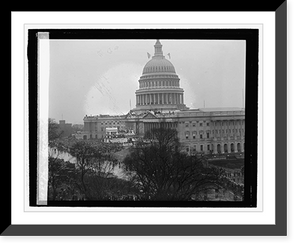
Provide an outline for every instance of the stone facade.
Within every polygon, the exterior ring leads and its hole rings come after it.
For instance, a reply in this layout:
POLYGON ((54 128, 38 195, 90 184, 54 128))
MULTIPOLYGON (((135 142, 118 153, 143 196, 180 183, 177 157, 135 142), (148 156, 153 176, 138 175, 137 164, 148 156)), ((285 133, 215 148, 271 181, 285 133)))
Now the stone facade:
POLYGON ((241 108, 219 108, 189 109, 184 103, 184 91, 180 86, 180 80, 172 63, 163 57, 162 46, 158 39, 154 46, 155 53, 151 60, 146 63, 139 81, 139 88, 136 92, 136 108, 129 111, 127 115, 113 116, 106 115, 88 116, 84 117, 84 131, 86 135, 85 139, 100 139, 105 137, 105 127, 117 127, 119 131, 132 131, 137 137, 143 137, 147 131, 161 126, 178 130, 178 138, 185 150, 190 153, 216 154, 231 153, 244 153, 245 123, 245 111, 241 108))

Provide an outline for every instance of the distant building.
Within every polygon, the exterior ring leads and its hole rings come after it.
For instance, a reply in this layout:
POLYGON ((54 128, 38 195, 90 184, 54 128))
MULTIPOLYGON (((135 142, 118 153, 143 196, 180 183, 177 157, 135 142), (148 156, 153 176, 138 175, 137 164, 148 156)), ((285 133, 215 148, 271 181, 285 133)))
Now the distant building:
POLYGON ((138 137, 143 137, 147 131, 151 131, 151 129, 161 127, 172 128, 177 130, 179 139, 185 150, 189 153, 218 154, 244 152, 245 122, 245 110, 241 108, 217 108, 189 109, 184 103, 184 91, 180 86, 180 79, 176 73, 175 68, 171 62, 163 56, 162 45, 158 39, 154 46, 155 52, 153 57, 146 63, 139 81, 139 89, 135 92, 136 96, 136 107, 129 111, 127 115, 113 116, 108 115, 84 116, 84 139, 100 139, 105 137, 106 132, 106 128, 117 128, 118 132, 123 131, 131 131, 138 137))
POLYGON ((72 127, 72 123, 66 123, 66 121, 64 120, 59 120, 59 129, 61 133, 61 137, 68 137, 72 135, 73 131, 72 127))
POLYGON ((224 168, 225 172, 225 176, 233 182, 237 184, 244 184, 244 174, 242 169, 234 169, 224 168))
POLYGON ((125 115, 116 116, 104 115, 97 115, 95 116, 85 116, 84 119, 84 134, 83 139, 103 139, 106 137, 108 128, 116 128, 113 130, 118 133, 122 131, 126 131, 125 120, 125 115))

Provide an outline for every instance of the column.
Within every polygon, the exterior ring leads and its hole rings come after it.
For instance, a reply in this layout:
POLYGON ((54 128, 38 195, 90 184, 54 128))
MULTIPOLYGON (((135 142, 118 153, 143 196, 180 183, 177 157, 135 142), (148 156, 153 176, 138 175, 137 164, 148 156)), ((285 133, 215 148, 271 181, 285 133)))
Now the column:
POLYGON ((224 151, 224 143, 222 143, 220 144, 221 148, 221 152, 223 155, 224 151))
POLYGON ((216 154, 217 154, 217 144, 213 144, 213 153, 216 154))
POLYGON ((233 133, 234 137, 236 137, 236 120, 233 120, 233 127, 232 125, 233 133))

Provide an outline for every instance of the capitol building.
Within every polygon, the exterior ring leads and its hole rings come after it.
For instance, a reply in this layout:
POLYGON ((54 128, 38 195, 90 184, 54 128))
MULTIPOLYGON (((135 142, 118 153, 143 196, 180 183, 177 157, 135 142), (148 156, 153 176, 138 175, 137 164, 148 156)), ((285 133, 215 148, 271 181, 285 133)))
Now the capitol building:
POLYGON ((138 88, 135 93, 136 97, 136 106, 125 115, 106 115, 84 116, 84 126, 83 139, 103 139, 114 130, 117 133, 124 131, 130 131, 137 137, 143 137, 149 131, 154 128, 165 127, 177 130, 179 140, 185 150, 190 153, 216 154, 244 152, 245 124, 245 110, 242 108, 204 108, 192 109, 186 106, 184 102, 184 89, 180 87, 180 76, 177 75, 174 65, 164 56, 161 42, 157 40, 154 45, 154 54, 144 67, 141 75, 138 81, 138 88))

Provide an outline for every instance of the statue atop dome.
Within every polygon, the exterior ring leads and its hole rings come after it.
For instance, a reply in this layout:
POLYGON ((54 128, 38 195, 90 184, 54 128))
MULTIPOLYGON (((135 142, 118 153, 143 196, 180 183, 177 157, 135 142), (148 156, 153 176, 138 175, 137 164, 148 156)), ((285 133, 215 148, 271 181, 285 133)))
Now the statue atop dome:
POLYGON ((152 57, 160 57, 164 58, 162 49, 162 45, 159 40, 158 38, 154 46, 155 50, 154 56, 152 57))

